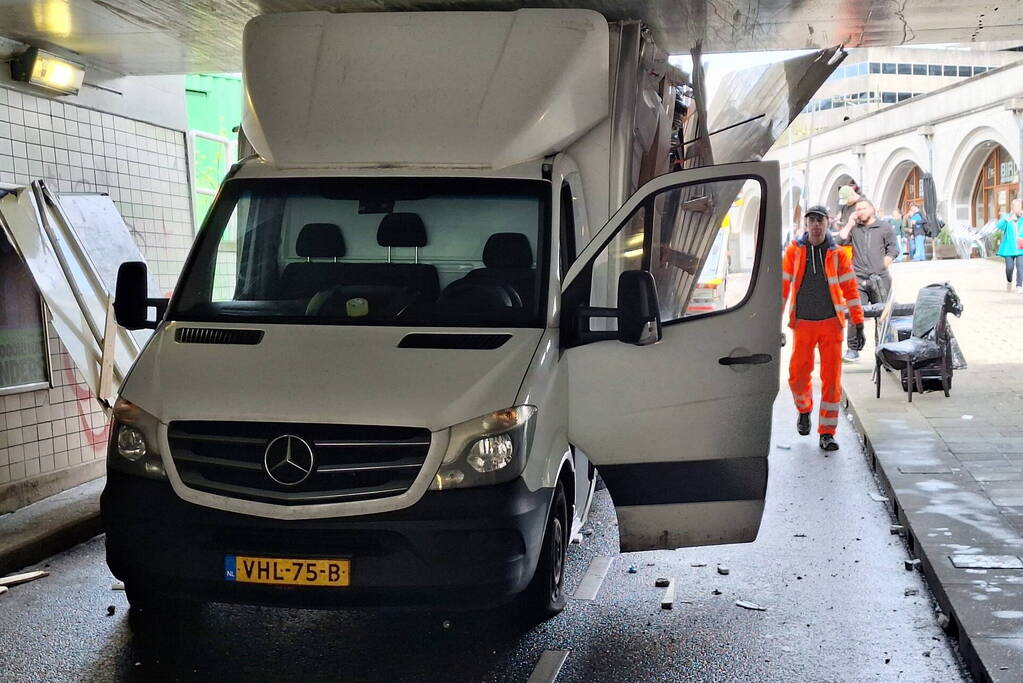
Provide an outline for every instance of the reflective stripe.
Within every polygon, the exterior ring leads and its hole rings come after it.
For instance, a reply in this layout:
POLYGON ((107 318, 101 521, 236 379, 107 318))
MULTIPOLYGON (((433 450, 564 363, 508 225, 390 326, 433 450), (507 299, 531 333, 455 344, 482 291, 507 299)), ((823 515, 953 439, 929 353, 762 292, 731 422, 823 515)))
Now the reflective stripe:
POLYGON ((784 280, 794 281, 794 275, 783 271, 782 276, 784 280))
POLYGON ((822 426, 838 426, 838 417, 819 417, 819 424, 822 426))
POLYGON ((846 302, 848 306, 861 306, 861 302, 859 298, 855 298, 857 299, 851 299, 846 302))
POLYGON ((839 282, 844 282, 850 280, 855 279, 855 274, 852 272, 850 272, 842 275, 838 278, 839 282))
POLYGON ((820 405, 822 411, 827 410, 838 411, 840 407, 840 404, 836 402, 828 402, 822 401, 820 405))
POLYGON ((829 285, 837 285, 839 284, 839 280, 838 278, 829 276, 827 279, 829 285))
POLYGON ((837 304, 836 306, 835 304, 836 312, 846 312, 848 311, 848 307, 844 304, 837 304))

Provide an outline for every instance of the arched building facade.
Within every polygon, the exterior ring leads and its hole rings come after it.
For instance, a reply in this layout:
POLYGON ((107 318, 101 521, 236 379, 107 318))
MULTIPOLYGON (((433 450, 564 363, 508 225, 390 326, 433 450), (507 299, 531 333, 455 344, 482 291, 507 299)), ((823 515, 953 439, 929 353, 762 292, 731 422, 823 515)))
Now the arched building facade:
POLYGON ((905 211, 910 203, 923 201, 922 174, 931 171, 938 194, 938 215, 952 225, 982 225, 1008 210, 1010 201, 1019 195, 1020 132, 1011 103, 1013 97, 1023 97, 1023 66, 1008 65, 926 95, 919 96, 815 135, 812 142, 808 139, 775 148, 765 158, 781 162, 783 214, 797 220, 807 205, 823 204, 834 210, 838 209, 838 187, 854 179, 883 216, 894 210, 905 211), (800 199, 795 207, 788 207, 796 196, 800 199))

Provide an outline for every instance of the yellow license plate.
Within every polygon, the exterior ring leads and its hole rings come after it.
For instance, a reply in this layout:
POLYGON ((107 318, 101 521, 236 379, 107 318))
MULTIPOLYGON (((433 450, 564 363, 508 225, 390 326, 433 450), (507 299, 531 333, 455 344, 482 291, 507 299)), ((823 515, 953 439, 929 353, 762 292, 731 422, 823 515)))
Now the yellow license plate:
POLYGON ((277 585, 345 587, 350 586, 350 560, 345 559, 272 558, 266 557, 238 556, 225 556, 225 580, 240 582, 277 585))

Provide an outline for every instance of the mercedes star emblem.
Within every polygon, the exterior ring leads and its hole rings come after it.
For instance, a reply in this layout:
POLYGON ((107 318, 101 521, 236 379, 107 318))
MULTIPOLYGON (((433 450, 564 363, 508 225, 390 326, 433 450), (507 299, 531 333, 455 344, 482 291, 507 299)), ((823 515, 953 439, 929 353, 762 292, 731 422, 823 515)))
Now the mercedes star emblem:
POLYGON ((311 445, 299 436, 286 434, 273 439, 266 448, 264 458, 264 468, 270 478, 281 485, 290 486, 296 486, 305 481, 315 469, 315 460, 311 445))

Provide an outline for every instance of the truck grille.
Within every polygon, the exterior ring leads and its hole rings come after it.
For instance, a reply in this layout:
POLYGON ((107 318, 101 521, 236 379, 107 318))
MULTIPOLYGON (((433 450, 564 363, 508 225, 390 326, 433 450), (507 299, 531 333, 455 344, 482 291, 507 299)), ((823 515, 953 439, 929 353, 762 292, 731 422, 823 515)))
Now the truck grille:
POLYGON ((428 453, 431 436, 429 430, 422 428, 351 425, 195 421, 175 421, 170 423, 168 433, 171 455, 178 473, 185 485, 192 489, 240 499, 284 505, 296 505, 358 501, 399 495, 410 487, 419 473, 428 453), (265 465, 268 448, 273 441, 270 458, 272 477, 265 465))

